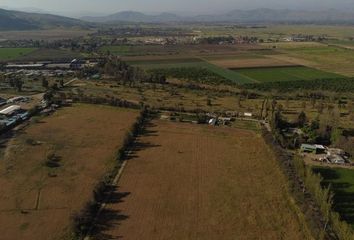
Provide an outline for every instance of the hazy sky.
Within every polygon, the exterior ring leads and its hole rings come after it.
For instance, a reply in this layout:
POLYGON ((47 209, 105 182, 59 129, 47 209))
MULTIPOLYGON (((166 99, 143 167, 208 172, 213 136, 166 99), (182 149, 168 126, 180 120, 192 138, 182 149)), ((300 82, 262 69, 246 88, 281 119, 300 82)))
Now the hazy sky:
POLYGON ((283 8, 309 9, 313 10, 318 8, 321 9, 326 9, 333 8, 354 11, 353 0, 0 0, 0 6, 4 7, 20 9, 40 9, 53 12, 70 13, 97 13, 107 14, 124 10, 133 10, 147 12, 159 12, 163 11, 174 12, 203 13, 210 13, 224 11, 234 9, 246 9, 267 7, 268 8, 283 8))

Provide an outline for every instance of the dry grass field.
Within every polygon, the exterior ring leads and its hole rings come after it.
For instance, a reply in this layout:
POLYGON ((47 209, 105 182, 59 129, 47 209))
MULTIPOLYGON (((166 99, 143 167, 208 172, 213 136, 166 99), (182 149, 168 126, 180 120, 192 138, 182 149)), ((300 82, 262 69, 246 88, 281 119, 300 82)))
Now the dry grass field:
POLYGON ((46 240, 61 239, 67 233, 71 216, 75 211, 79 211, 90 198, 94 186, 107 170, 112 167, 116 152, 119 148, 126 132, 138 116, 138 112, 130 110, 94 105, 76 105, 60 110, 51 116, 40 119, 32 123, 10 141, 4 157, 0 162, 0 239, 13 240, 46 240), (58 166, 49 167, 45 164, 48 154, 55 154, 58 166))
POLYGON ((272 153, 267 147, 260 136, 251 131, 232 128, 215 127, 176 123, 159 120, 154 120, 150 125, 146 134, 138 139, 136 150, 128 161, 120 180, 117 189, 110 202, 101 214, 96 239, 118 239, 131 240, 146 239, 193 240, 201 239, 205 240, 242 239, 312 239, 301 219, 301 215, 288 192, 286 181, 272 153))

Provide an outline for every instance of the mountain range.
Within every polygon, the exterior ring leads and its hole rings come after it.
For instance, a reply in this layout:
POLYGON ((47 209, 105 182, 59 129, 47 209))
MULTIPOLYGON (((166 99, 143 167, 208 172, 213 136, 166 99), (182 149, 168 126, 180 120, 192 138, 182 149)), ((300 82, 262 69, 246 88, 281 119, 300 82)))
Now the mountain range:
POLYGON ((97 26, 97 24, 107 24, 127 22, 140 23, 187 23, 192 22, 209 23, 214 22, 237 23, 259 23, 263 24, 270 23, 302 23, 325 24, 354 24, 354 13, 343 12, 333 9, 322 11, 288 10, 261 9, 249 10, 236 10, 230 11, 224 14, 188 16, 188 17, 170 13, 163 13, 155 15, 150 15, 139 12, 129 11, 120 12, 102 17, 93 17, 89 16, 78 19, 49 14, 37 13, 32 13, 20 11, 15 11, 0 9, 0 30, 24 30, 41 29, 61 27, 84 27, 97 26))
POLYGON ((65 17, 49 14, 31 13, 27 12, 6 10, 4 9, 0 9, 0 31, 13 30, 30 30, 50 28, 61 27, 78 27, 76 26, 83 27, 90 25, 82 20, 71 18, 65 17))
POLYGON ((354 13, 343 12, 333 9, 322 11, 289 10, 282 10, 266 9, 245 10, 236 10, 230 11, 224 14, 212 15, 201 15, 189 17, 184 17, 169 13, 163 13, 156 15, 148 15, 140 12, 128 11, 120 12, 110 15, 102 17, 83 17, 82 20, 93 22, 109 23, 122 22, 138 22, 155 23, 178 22, 221 22, 244 23, 324 23, 336 23, 334 24, 343 23, 354 23, 354 13))

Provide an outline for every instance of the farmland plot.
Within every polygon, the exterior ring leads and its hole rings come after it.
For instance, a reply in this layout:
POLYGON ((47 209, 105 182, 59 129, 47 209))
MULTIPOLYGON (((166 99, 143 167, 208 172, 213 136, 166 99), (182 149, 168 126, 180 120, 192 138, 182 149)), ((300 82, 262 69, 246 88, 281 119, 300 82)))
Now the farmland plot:
POLYGON ((251 131, 229 128, 217 128, 206 126, 194 125, 156 120, 151 123, 145 136, 139 138, 136 144, 136 151, 128 161, 112 199, 100 216, 95 239, 123 239, 128 240, 147 239, 192 240, 201 239, 205 240, 210 239, 312 239, 309 235, 306 225, 300 221, 298 209, 289 195, 286 181, 272 153, 267 147, 260 136, 251 131))
POLYGON ((82 208, 84 203, 91 199, 91 195, 93 188, 106 171, 112 168, 115 160, 115 155, 123 140, 125 134, 139 114, 135 111, 104 106, 88 105, 75 105, 74 107, 64 108, 53 115, 39 120, 31 124, 10 142, 6 150, 4 159, 0 159, 0 239, 13 240, 46 240, 61 239, 67 232, 72 214, 82 208), (55 158, 48 162, 48 155, 55 154, 55 158))
POLYGON ((336 74, 323 71, 311 68, 299 66, 297 67, 279 67, 259 68, 255 68, 235 69, 234 71, 238 73, 253 79, 260 82, 270 82, 291 81, 306 80, 329 79, 342 78, 343 76, 336 74))

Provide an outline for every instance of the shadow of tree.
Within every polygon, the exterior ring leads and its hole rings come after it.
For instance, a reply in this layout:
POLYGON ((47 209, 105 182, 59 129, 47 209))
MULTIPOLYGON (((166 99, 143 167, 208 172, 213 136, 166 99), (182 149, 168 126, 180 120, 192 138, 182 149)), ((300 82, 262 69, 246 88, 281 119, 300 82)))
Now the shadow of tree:
MULTIPOLYGON (((354 183, 350 182, 343 182, 338 179, 343 179, 335 169, 325 168, 314 168, 314 172, 321 174, 323 179, 322 184, 325 188, 329 186, 334 194, 333 202, 333 209, 340 214, 341 218, 349 224, 354 225, 354 192, 350 192, 349 189, 354 187, 354 183)), ((346 170, 349 171, 351 170, 346 170)), ((353 173, 354 175, 354 170, 353 173)))
MULTIPOLYGON (((129 218, 130 217, 126 215, 121 212, 122 211, 105 207, 102 211, 98 217, 98 219, 93 228, 91 234, 94 238, 95 239, 105 240, 114 239, 118 239, 122 237, 119 237, 113 236, 107 233, 108 230, 119 227, 121 224, 121 222, 129 218)), ((119 192, 118 187, 115 187, 114 193, 113 191, 110 196, 105 202, 107 204, 118 204, 124 201, 124 197, 125 198, 131 194, 130 192, 119 192)))

